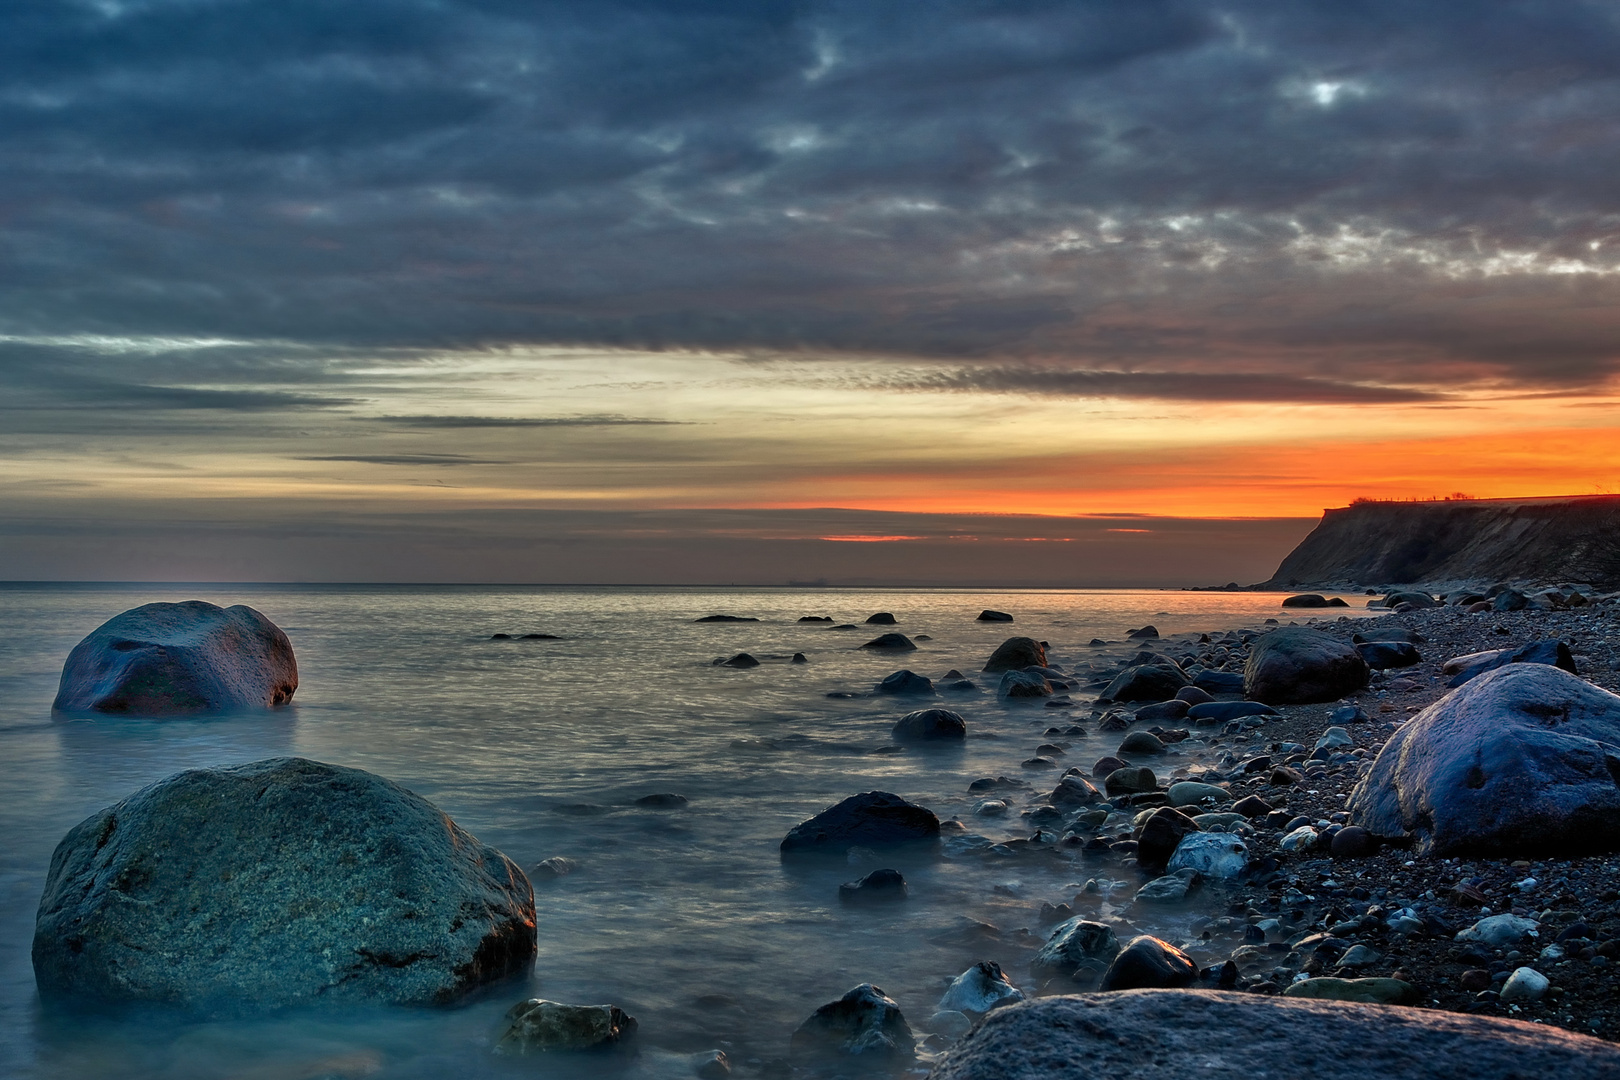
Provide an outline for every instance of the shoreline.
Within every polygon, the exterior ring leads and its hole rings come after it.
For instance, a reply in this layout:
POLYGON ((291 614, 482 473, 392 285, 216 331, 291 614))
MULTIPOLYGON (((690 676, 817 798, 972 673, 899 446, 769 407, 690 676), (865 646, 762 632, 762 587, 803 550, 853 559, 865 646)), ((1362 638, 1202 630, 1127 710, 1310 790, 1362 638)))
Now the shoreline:
MULTIPOLYGON (((1250 847, 1250 865, 1277 865, 1246 882, 1206 882, 1203 908, 1214 898, 1224 901, 1227 914, 1207 920, 1202 940, 1189 947, 1201 966, 1219 969, 1223 952, 1238 965, 1240 991, 1277 995, 1299 976, 1399 977, 1417 990, 1413 1007, 1534 1021, 1614 1041, 1620 1038, 1620 993, 1613 967, 1620 953, 1620 853, 1569 858, 1435 858, 1389 846, 1366 858, 1334 859, 1325 852, 1288 852, 1278 846, 1286 832, 1258 818, 1239 830, 1250 847), (1510 970, 1533 965, 1553 982, 1542 1000, 1509 1005, 1479 998, 1477 985, 1463 986, 1463 972, 1510 970), (1541 922, 1540 936, 1516 949, 1466 949, 1453 935, 1487 915, 1509 912, 1541 922), (1378 955, 1376 962, 1340 970, 1296 946, 1329 930, 1345 950, 1363 944, 1378 955), (1576 922, 1593 929, 1585 956, 1576 945, 1562 958, 1539 959, 1540 951, 1576 922), (1391 914, 1404 909, 1424 923, 1423 929, 1397 936, 1386 925, 1391 914), (1268 925, 1263 944, 1252 927, 1268 925)), ((1287 611, 1276 622, 1338 633, 1395 626, 1423 636, 1418 665, 1375 674, 1368 688, 1332 703, 1281 707, 1253 732, 1208 736, 1208 748, 1186 756, 1209 761, 1228 753, 1239 759, 1266 752, 1304 774, 1301 782, 1278 787, 1266 773, 1224 781, 1234 801, 1252 795, 1313 822, 1346 822, 1344 803, 1387 739, 1407 720, 1449 693, 1439 669, 1451 657, 1547 637, 1570 641, 1581 679, 1620 693, 1620 599, 1600 595, 1592 605, 1569 609, 1471 612, 1445 606, 1354 618, 1287 611), (1336 765, 1310 762, 1307 755, 1328 726, 1332 710, 1359 705, 1369 719, 1344 725, 1360 758, 1336 765)), ((1208 764, 1180 765, 1160 782, 1202 778, 1208 764)), ((1107 918, 1096 902, 1080 895, 1073 900, 1074 915, 1107 918)), ((1048 984, 1043 993, 1085 992, 1095 987, 1058 988, 1048 984)), ((1151 727, 1152 721, 1133 721, 1119 736, 1151 727)), ((1175 650, 1185 641, 1169 637, 1162 644, 1175 650)), ((1092 722, 1106 715, 1103 705, 1093 707, 1092 722)))

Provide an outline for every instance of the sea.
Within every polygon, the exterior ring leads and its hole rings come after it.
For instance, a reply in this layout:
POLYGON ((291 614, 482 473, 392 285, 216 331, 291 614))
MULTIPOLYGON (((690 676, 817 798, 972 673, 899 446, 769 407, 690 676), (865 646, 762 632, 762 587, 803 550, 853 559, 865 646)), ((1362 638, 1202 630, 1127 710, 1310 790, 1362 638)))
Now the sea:
MULTIPOLYGON (((1001 962, 1015 984, 1032 991, 1027 962, 1047 931, 1039 907, 1071 901, 1089 878, 1099 882, 1092 914, 1199 949, 1213 913, 1195 904, 1160 913, 1125 906, 1141 876, 1062 855, 1025 856, 993 844, 1035 831, 1019 814, 1062 771, 1020 768, 1042 741, 1066 744, 1061 766, 1089 767, 1119 741, 1088 722, 1095 692, 1074 691, 1072 709, 999 699, 979 670, 996 645, 1014 633, 1048 641, 1050 661, 1085 684, 1137 650, 1125 634, 1150 623, 1166 638, 1291 620, 1276 593, 1202 591, 300 585, 26 585, 0 586, 0 1077, 74 1080, 563 1077, 691 1077, 691 1054, 723 1048, 739 1076, 781 1076, 792 1030, 819 1006, 868 981, 894 997, 921 1037, 947 982, 980 959, 1001 962), (53 849, 73 824, 175 771, 292 755, 370 770, 414 790, 526 869, 554 855, 575 861, 575 873, 535 884, 540 948, 531 976, 495 986, 457 1008, 288 1013, 231 1019, 42 1006, 29 959, 35 916, 53 849), (56 719, 50 711, 65 656, 104 620, 141 603, 189 599, 256 607, 289 634, 301 680, 293 705, 273 712, 198 719, 56 719), (777 846, 790 827, 849 795, 875 789, 894 792, 968 826, 935 858, 853 851, 843 865, 784 864, 777 846), (528 997, 619 1005, 639 1021, 633 1051, 609 1056, 512 1059, 492 1053, 507 1008, 528 997), (889 730, 903 712, 936 703, 964 715, 970 737, 952 748, 897 747, 889 730), (857 695, 900 667, 937 679, 955 667, 983 687, 932 701, 857 695), (901 869, 912 888, 908 901, 870 908, 840 904, 838 885, 884 865, 901 869), (1030 780, 1006 817, 977 817, 969 783, 987 775, 1030 780), (899 656, 858 647, 890 629, 927 641, 899 656), (680 809, 642 809, 634 800, 658 792, 685 796, 680 809), (744 650, 763 662, 751 670, 716 666, 715 660, 744 650), (1012 613, 1013 624, 976 621, 986 607, 1012 613), (876 612, 893 613, 894 627, 865 624, 876 612), (1078 722, 1089 735, 1044 735, 1078 722), (720 613, 758 622, 697 622, 720 613), (797 620, 823 615, 854 630, 797 620)), ((1196 762, 1196 739, 1171 749, 1160 773, 1196 762)))

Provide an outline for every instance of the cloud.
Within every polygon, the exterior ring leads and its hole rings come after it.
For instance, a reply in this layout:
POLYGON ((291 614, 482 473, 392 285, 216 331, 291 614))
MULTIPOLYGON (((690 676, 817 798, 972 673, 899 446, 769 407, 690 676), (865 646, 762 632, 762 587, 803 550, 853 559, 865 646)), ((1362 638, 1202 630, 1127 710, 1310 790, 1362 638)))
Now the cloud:
POLYGON ((455 466, 501 464, 509 464, 509 462, 487 459, 480 459, 457 454, 444 454, 423 453, 419 454, 365 455, 322 455, 300 456, 295 460, 325 462, 350 462, 396 466, 455 466))
POLYGON ((1333 382, 1323 379, 1237 373, 1083 371, 1001 367, 960 369, 888 379, 883 384, 892 389, 1014 393, 1057 396, 1137 398, 1186 401, 1307 403, 1312 404, 1382 404, 1442 401, 1441 394, 1404 388, 1333 382))
POLYGON ((537 417, 509 417, 462 415, 379 416, 374 418, 378 422, 413 428, 447 428, 451 429, 585 427, 644 426, 676 426, 684 422, 659 419, 608 414, 591 415, 537 417))

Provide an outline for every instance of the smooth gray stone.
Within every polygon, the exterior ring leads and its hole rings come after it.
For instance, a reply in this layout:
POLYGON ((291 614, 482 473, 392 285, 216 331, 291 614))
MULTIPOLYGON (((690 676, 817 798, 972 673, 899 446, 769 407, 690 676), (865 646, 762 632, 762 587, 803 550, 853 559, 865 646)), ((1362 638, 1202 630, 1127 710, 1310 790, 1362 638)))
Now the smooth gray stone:
POLYGON ((1420 851, 1438 858, 1459 855, 1539 858, 1620 850, 1620 698, 1554 666, 1517 662, 1483 674, 1419 713, 1389 738, 1346 804, 1354 822, 1382 837, 1414 836, 1420 851))
POLYGON ((1107 1080, 1258 1080, 1263 1077, 1310 1077, 1314 1080, 1447 1080, 1467 1078, 1556 1077, 1560 1080, 1609 1080, 1620 1073, 1620 1047, 1598 1039, 1526 1022, 1403 1007, 1184 989, 1142 989, 1100 994, 1048 997, 992 1011, 930 1074, 930 1080, 1107 1080))
POLYGON ((479 986, 526 969, 536 950, 535 908, 530 881, 504 854, 472 837, 426 800, 372 773, 296 758, 277 758, 234 767, 187 770, 151 785, 83 821, 66 835, 53 856, 36 923, 32 961, 42 997, 162 1003, 212 1009, 368 1000, 415 1005, 449 1004, 479 986))
POLYGON ((126 611, 102 624, 72 649, 65 663, 53 709, 64 712, 92 712, 160 716, 268 708, 288 703, 299 685, 293 648, 285 633, 261 613, 242 604, 227 608, 196 600, 179 603, 152 603, 126 611))

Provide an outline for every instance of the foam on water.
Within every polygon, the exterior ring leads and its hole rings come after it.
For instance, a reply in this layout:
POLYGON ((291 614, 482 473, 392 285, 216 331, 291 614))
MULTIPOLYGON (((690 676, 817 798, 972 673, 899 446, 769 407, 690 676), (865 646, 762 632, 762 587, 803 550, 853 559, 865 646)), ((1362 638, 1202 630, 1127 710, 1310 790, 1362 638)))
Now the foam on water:
MULTIPOLYGON (((623 1067, 635 1075, 690 1075, 684 1054, 722 1045, 738 1064, 785 1055, 790 1030, 814 1008, 866 980, 884 987, 915 1023, 925 1021, 948 982, 976 960, 997 960, 1026 989, 1040 903, 1066 901, 1095 869, 1061 856, 861 857, 834 867, 783 865, 776 846, 789 827, 851 793, 892 790, 997 841, 1032 832, 1016 811, 1061 770, 1020 771, 1047 726, 1086 720, 1086 709, 1061 710, 995 700, 992 688, 939 700, 967 717, 967 744, 949 749, 894 747, 888 729, 917 699, 828 699, 828 691, 863 690, 902 666, 936 679, 953 666, 974 677, 993 647, 1014 633, 1050 641, 1052 661, 1080 674, 1135 650, 1086 646, 1150 622, 1166 635, 1251 625, 1278 614, 1278 594, 1184 592, 464 587, 35 587, 0 589, 0 1021, 0 1076, 57 1078, 567 1075, 568 1061, 504 1062, 488 1052, 503 1010, 522 997, 619 1004, 640 1020, 641 1056, 623 1067), (72 824, 140 787, 180 769, 291 754, 367 769, 411 787, 526 868, 554 854, 577 861, 577 873, 536 886, 541 948, 533 978, 455 1010, 290 1016, 241 1021, 56 1014, 38 1005, 29 957, 34 915, 52 849, 72 824), (194 720, 53 720, 49 708, 67 651, 100 622, 139 603, 195 598, 256 606, 290 634, 302 679, 293 707, 268 715, 194 720), (905 872, 913 893, 904 905, 841 906, 836 884, 889 864, 905 872), (796 619, 811 614, 859 624, 876 611, 894 612, 899 632, 931 636, 914 653, 880 654, 856 648, 889 626, 842 631, 796 619), (1033 786, 1003 819, 973 818, 968 783, 982 775, 1026 776, 1033 786), (637 808, 634 799, 666 791, 688 798, 679 810, 637 808), (767 662, 749 670, 715 667, 711 661, 743 650, 767 662), (1013 612, 1015 624, 974 622, 985 607, 1013 612), (760 623, 693 623, 714 613, 759 617, 760 623), (562 640, 491 641, 493 634, 550 633, 562 640), (998 938, 973 929, 971 919, 1001 928, 998 938)), ((1117 735, 1076 738, 1062 764, 1086 767, 1117 743, 1117 735)))

